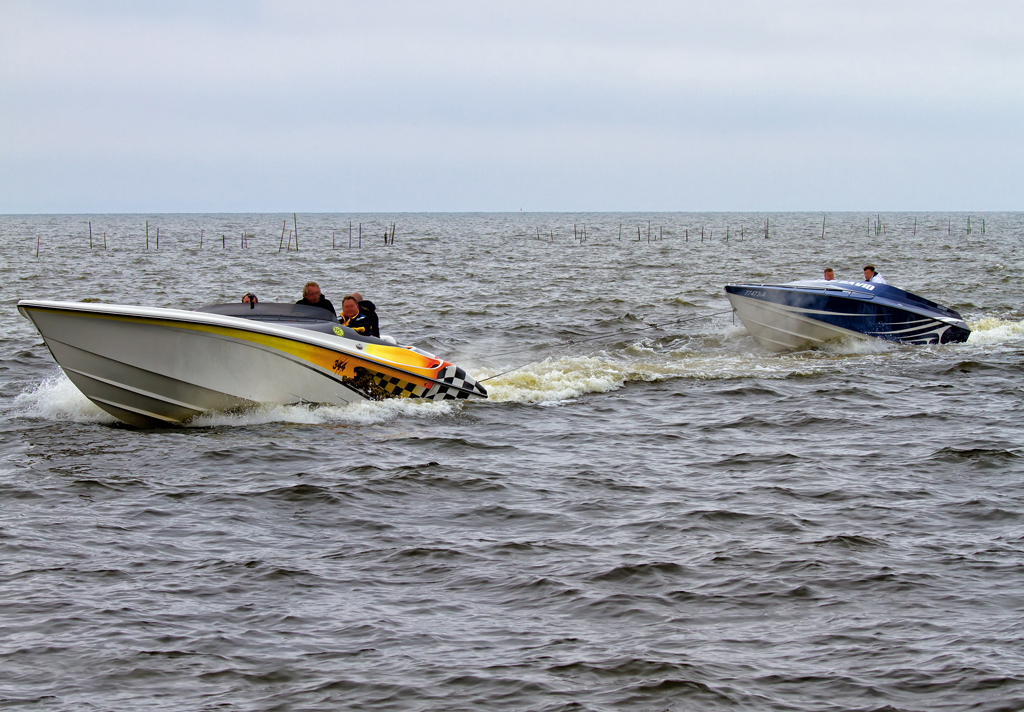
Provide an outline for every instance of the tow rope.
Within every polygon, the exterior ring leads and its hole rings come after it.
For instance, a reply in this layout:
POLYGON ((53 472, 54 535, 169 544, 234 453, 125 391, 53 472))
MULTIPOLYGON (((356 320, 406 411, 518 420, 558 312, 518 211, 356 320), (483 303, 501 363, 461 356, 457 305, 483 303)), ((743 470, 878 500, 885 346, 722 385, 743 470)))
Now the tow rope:
MULTIPOLYGON (((730 309, 717 312, 689 317, 674 321, 661 324, 645 324, 644 326, 632 329, 624 329, 612 334, 604 335, 582 339, 571 339, 561 346, 567 346, 596 340, 616 337, 625 334, 634 333, 650 329, 655 329, 684 323, 696 320, 704 319, 732 312, 734 310, 730 309)), ((531 361, 514 368, 477 381, 485 382, 521 369, 533 362, 531 361)), ((513 351, 491 354, 492 357, 517 353, 521 353, 523 349, 513 351)))

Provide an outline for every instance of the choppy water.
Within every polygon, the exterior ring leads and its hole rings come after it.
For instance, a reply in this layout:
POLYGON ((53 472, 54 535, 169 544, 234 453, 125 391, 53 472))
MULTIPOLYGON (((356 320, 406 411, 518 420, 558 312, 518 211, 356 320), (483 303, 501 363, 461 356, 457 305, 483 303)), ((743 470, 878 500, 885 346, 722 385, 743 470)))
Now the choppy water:
POLYGON ((965 214, 880 215, 886 229, 876 236, 873 214, 828 215, 821 237, 821 214, 772 215, 766 241, 761 214, 299 215, 300 251, 277 252, 283 215, 6 216, 0 226, 0 707, 80 710, 528 709, 533 710, 1016 710, 1024 708, 1024 358, 1024 288, 1020 279, 1024 215, 1010 214, 965 214), (209 417, 186 429, 146 432, 120 426, 84 399, 59 372, 33 328, 14 308, 19 297, 185 307, 230 300, 251 289, 265 300, 295 300, 305 279, 316 279, 331 300, 356 288, 379 305, 384 332, 449 357, 480 377, 529 364, 489 382, 489 403, 386 402, 339 408, 288 407, 209 417), (680 323, 680 319, 728 309, 721 286, 733 280, 783 281, 835 267, 840 277, 856 277, 872 261, 889 281, 960 310, 975 331, 967 344, 919 348, 853 342, 782 356, 763 351, 729 315, 680 323), (362 249, 347 249, 349 219, 365 228, 362 249), (383 246, 384 224, 397 225, 395 246, 383 246), (587 241, 574 241, 573 223, 587 225, 587 241))

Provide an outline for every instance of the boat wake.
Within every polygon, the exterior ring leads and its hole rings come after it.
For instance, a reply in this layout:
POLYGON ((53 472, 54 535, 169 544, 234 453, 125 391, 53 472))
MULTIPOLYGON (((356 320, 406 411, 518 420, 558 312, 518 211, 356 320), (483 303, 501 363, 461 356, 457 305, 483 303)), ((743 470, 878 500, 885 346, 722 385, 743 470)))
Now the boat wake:
POLYGON ((459 410, 459 405, 453 402, 435 401, 420 399, 393 400, 357 402, 341 406, 310 404, 260 406, 235 412, 215 412, 199 416, 190 420, 184 427, 202 428, 217 427, 248 427, 274 423, 284 423, 304 425, 352 425, 363 426, 383 424, 398 419, 426 419, 450 416, 459 410))
POLYGON ((91 402, 63 373, 59 372, 40 383, 34 388, 15 397, 12 407, 12 415, 16 416, 62 422, 93 423, 117 423, 117 419, 102 410, 91 402))
MULTIPOLYGON (((664 343, 642 340, 620 349, 587 354, 546 358, 486 381, 491 403, 516 403, 546 406, 564 404, 588 395, 615 392, 633 383, 683 379, 706 380, 757 378, 780 379, 817 375, 840 367, 847 359, 889 358, 908 349, 886 341, 842 338, 826 342, 815 349, 784 353, 767 352, 743 328, 730 326, 721 331, 687 335, 664 343)), ((461 411, 466 405, 459 401, 432 401, 421 399, 391 399, 383 401, 364 401, 343 405, 266 405, 238 411, 206 413, 190 420, 186 427, 248 427, 271 423, 376 425, 399 419, 448 417, 461 411)), ((116 424, 116 420, 91 403, 63 373, 57 373, 15 399, 11 415, 61 422, 116 424)), ((968 345, 991 345, 1024 339, 1024 322, 985 318, 971 324, 972 332, 968 345)), ((470 375, 484 380, 502 372, 502 368, 480 368, 470 375)))
MULTIPOLYGON (((458 411, 461 402, 418 399, 390 399, 382 401, 362 401, 340 406, 309 404, 269 405, 228 412, 212 412, 198 416, 185 423, 184 427, 247 427, 271 423, 373 425, 400 418, 428 418, 448 416, 458 411)), ((61 372, 46 379, 31 390, 18 395, 13 401, 11 416, 58 422, 117 424, 118 420, 96 406, 61 372)))
POLYGON ((970 324, 972 331, 967 343, 979 345, 988 345, 999 344, 1024 339, 1024 321, 1015 321, 1005 320, 994 317, 986 317, 970 324))

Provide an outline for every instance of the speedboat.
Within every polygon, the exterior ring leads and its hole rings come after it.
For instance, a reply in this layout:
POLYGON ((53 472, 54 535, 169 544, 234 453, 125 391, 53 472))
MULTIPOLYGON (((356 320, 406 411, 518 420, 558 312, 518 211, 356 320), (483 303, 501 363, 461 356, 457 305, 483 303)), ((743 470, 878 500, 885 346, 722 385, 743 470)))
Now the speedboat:
POLYGON ((731 284, 724 287, 735 313, 756 340, 774 352, 810 347, 838 337, 874 338, 906 344, 939 344, 965 342, 971 332, 958 312, 907 291, 886 284, 837 280, 803 280, 780 284, 731 284))
POLYGON ((266 404, 338 404, 390 398, 420 398, 436 400, 488 398, 485 388, 458 366, 412 346, 401 346, 389 337, 366 336, 338 323, 332 311, 318 307, 275 303, 209 305, 193 311, 148 307, 34 300, 20 300, 18 311, 33 322, 57 363, 80 391, 100 408, 124 422, 144 429, 183 423, 205 412, 241 409, 266 404))

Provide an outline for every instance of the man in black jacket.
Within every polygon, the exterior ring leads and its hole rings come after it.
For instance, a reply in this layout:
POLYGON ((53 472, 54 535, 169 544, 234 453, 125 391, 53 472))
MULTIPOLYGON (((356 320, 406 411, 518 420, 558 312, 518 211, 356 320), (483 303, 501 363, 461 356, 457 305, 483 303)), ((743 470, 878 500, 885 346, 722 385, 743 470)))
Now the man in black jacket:
POLYGON ((337 315, 332 303, 327 298, 323 296, 317 283, 310 281, 305 284, 303 290, 303 298, 295 302, 298 304, 319 307, 330 311, 333 316, 337 315))
POLYGON ((347 326, 353 329, 358 333, 368 336, 372 334, 371 326, 365 314, 359 311, 358 302, 352 295, 344 297, 342 304, 342 312, 339 317, 339 321, 343 326, 347 326))
POLYGON ((357 292, 353 292, 351 296, 356 300, 360 313, 366 317, 366 321, 370 328, 370 335, 380 338, 379 325, 379 319, 373 302, 368 300, 363 300, 361 294, 357 292))

